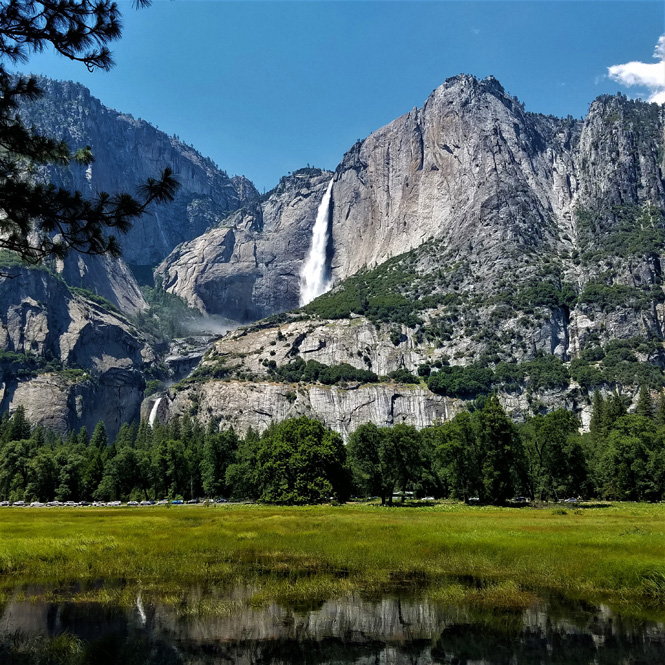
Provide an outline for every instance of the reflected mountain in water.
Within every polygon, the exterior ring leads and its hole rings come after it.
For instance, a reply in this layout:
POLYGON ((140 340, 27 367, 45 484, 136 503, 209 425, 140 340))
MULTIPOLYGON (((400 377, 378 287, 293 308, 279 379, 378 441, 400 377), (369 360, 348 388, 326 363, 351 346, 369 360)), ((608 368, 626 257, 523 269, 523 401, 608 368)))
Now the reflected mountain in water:
POLYGON ((55 603, 12 601, 5 606, 0 619, 0 663, 48 662, 38 652, 49 648, 49 639, 64 634, 71 642, 67 658, 56 662, 103 665, 109 663, 170 665, 182 663, 204 665, 215 663, 325 665, 355 663, 364 665, 445 663, 475 665, 593 664, 597 665, 665 663, 665 623, 626 619, 605 607, 551 602, 548 606, 516 612, 473 610, 440 606, 425 600, 386 598, 374 602, 355 597, 327 601, 318 609, 302 612, 272 604, 259 608, 218 604, 220 615, 185 617, 176 607, 146 606, 137 598, 137 608, 126 610, 89 603, 55 603))

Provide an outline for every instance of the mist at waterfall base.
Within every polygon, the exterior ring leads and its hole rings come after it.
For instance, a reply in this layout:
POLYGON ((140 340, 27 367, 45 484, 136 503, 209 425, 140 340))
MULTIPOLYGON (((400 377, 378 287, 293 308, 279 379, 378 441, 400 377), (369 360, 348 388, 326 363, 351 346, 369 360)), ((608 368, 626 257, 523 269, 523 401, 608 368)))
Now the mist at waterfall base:
POLYGON ((237 321, 218 315, 208 314, 199 318, 192 318, 181 321, 182 325, 189 334, 200 335, 223 335, 238 328, 241 324, 237 321))
POLYGON ((301 270, 300 279, 300 306, 304 306, 327 291, 332 284, 327 270, 327 250, 329 239, 329 229, 330 207, 333 180, 331 179, 318 209, 312 232, 312 240, 310 249, 301 270))

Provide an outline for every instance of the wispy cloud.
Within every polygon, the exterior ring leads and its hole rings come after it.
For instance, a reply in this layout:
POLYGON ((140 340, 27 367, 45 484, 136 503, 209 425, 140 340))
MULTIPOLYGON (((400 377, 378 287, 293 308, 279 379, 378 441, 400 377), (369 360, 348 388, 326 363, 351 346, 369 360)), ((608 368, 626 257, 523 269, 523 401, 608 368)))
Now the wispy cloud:
POLYGON ((646 87, 649 92, 648 101, 665 105, 665 33, 658 40, 653 56, 658 61, 654 63, 645 63, 636 61, 608 67, 608 74, 611 79, 627 86, 639 86, 646 87))

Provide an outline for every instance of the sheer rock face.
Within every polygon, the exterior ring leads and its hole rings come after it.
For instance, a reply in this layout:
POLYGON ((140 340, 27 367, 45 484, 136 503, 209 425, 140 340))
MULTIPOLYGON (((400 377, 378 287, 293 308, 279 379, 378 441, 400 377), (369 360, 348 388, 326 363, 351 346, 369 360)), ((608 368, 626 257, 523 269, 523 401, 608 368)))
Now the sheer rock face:
POLYGON ((421 108, 404 115, 355 145, 345 156, 337 170, 333 191, 334 276, 342 279, 365 266, 372 267, 431 238, 444 238, 447 248, 463 249, 466 254, 481 254, 490 266, 505 257, 508 248, 541 248, 555 244, 557 233, 556 219, 568 210, 572 196, 565 177, 571 170, 572 158, 565 148, 580 127, 526 113, 520 103, 506 94, 494 78, 478 81, 470 76, 457 76, 436 89, 421 108))
POLYGON ((166 166, 172 169, 181 186, 173 203, 152 206, 121 239, 124 262, 72 254, 58 265, 58 270, 70 285, 85 288, 105 297, 129 315, 145 309, 146 305, 135 279, 125 263, 147 266, 155 266, 179 243, 199 236, 229 213, 258 198, 258 193, 251 182, 241 175, 230 178, 211 161, 174 137, 170 137, 143 120, 108 109, 82 85, 40 78, 39 83, 45 95, 20 109, 24 120, 49 136, 66 141, 73 150, 90 145, 96 160, 88 166, 50 167, 41 169, 37 176, 70 190, 78 190, 90 198, 100 193, 135 192, 149 177, 157 177, 166 166))
POLYGON ((631 101, 622 96, 602 97, 593 102, 584 121, 554 118, 525 112, 520 102, 506 94, 495 78, 479 80, 467 75, 450 79, 432 93, 422 108, 411 111, 353 146, 337 168, 333 190, 333 275, 341 280, 365 266, 372 267, 431 238, 443 240, 443 249, 466 260, 481 258, 481 278, 486 280, 524 262, 525 255, 550 256, 562 251, 579 249, 576 210, 580 207, 603 211, 611 221, 611 206, 650 203, 662 207, 665 200, 663 147, 665 111, 657 105, 631 101))
POLYGON ((296 308, 299 303, 300 269, 309 248, 311 232, 321 200, 332 176, 330 172, 311 169, 284 178, 266 200, 254 203, 232 214, 224 221, 224 225, 176 248, 157 269, 156 273, 167 290, 184 298, 193 306, 208 314, 216 314, 244 322, 257 320, 278 311, 296 308))
MULTIPOLYGON (((372 267, 434 239, 449 262, 476 264, 472 278, 476 289, 486 290, 510 272, 520 281, 534 276, 537 265, 561 254, 568 281, 583 285, 595 270, 566 261, 564 255, 589 249, 589 237, 581 232, 577 212, 581 208, 602 211, 606 232, 618 221, 612 213, 612 205, 664 205, 663 154, 664 111, 657 106, 630 101, 623 97, 601 97, 592 104, 586 120, 561 119, 529 113, 491 77, 480 81, 470 76, 456 76, 435 90, 420 109, 414 109, 351 147, 335 171, 331 207, 330 270, 337 283, 365 267, 372 267)), ((311 224, 265 225, 262 220, 271 219, 271 203, 278 205, 280 213, 302 204, 302 190, 286 186, 262 205, 262 216, 255 207, 238 212, 226 220, 227 230, 217 229, 177 249, 158 270, 167 277, 168 289, 205 311, 225 313, 226 309, 237 309, 238 291, 256 301, 257 316, 291 309, 297 304, 298 270, 294 264, 301 260, 311 239, 311 224), (291 286, 268 299, 249 274, 256 246, 271 274, 277 271, 291 286), (244 247, 246 229, 253 231, 248 250, 230 252, 229 245, 244 247), (231 274, 237 274, 243 285, 235 285, 231 274), (283 261, 289 264, 289 270, 280 272, 283 261), (208 269, 208 262, 225 268, 208 269)), ((316 196, 319 202, 325 187, 321 181, 316 196)), ((248 304, 244 319, 253 318, 248 304)), ((626 272, 620 279, 632 280, 626 272)))
POLYGON ((175 395, 173 399, 167 401, 159 417, 166 419, 190 412, 194 401, 199 405, 199 417, 206 423, 211 417, 222 418, 221 427, 233 427, 237 432, 245 434, 249 428, 262 432, 272 423, 303 415, 321 420, 325 425, 342 434, 345 439, 360 425, 369 422, 382 426, 404 423, 421 428, 434 422, 446 420, 465 408, 462 402, 435 395, 423 388, 393 384, 363 385, 353 389, 344 389, 334 386, 311 385, 306 387, 288 384, 232 382, 213 381, 175 395))
POLYGON ((122 240, 124 260, 129 264, 155 265, 178 244, 201 234, 220 218, 259 196, 251 182, 241 176, 231 179, 211 161, 175 137, 170 137, 145 121, 107 108, 82 85, 40 78, 39 82, 45 94, 22 110, 25 120, 51 136, 64 140, 73 148, 91 146, 96 161, 87 167, 52 168, 45 174, 51 182, 93 196, 101 191, 132 193, 150 177, 157 177, 166 166, 172 169, 181 186, 172 204, 153 206, 122 240))
POLYGON ((43 424, 61 433, 83 425, 91 429, 102 418, 113 436, 122 423, 137 418, 145 383, 140 370, 157 358, 149 340, 121 315, 109 311, 71 291, 64 282, 45 270, 21 269, 13 279, 0 278, 0 301, 4 304, 0 314, 0 349, 4 352, 0 363, 2 408, 11 410, 22 403, 31 422, 43 424), (35 369, 25 372, 31 365, 30 356, 35 369), (75 373, 63 370, 83 370, 75 373))
POLYGON ((133 274, 124 261, 106 256, 91 256, 83 255, 72 252, 63 260, 56 262, 56 270, 70 286, 88 289, 100 296, 104 297, 123 312, 132 315, 145 310, 148 306, 133 274))

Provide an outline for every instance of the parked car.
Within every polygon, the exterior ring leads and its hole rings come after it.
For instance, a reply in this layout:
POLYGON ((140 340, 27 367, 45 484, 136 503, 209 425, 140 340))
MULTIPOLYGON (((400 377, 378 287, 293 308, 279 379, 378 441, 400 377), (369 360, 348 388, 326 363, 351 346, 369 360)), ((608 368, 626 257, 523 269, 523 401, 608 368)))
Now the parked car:
POLYGON ((162 499, 157 502, 157 505, 168 505, 168 500, 166 499, 162 499))
POLYGON ((180 505, 184 504, 184 501, 182 500, 174 500, 170 503, 172 503, 172 505, 180 505))
POLYGON ((0 501, 0 507, 8 507, 10 505, 9 501, 3 500, 5 501, 0 501))
POLYGON ((40 507, 44 507, 45 504, 37 501, 35 501, 30 504, 30 507, 35 507, 39 508, 40 507))
POLYGON ((127 504, 127 506, 137 506, 140 504, 136 501, 128 501, 127 504))
POLYGON ((12 506, 17 507, 25 507, 26 505, 25 501, 20 500, 18 501, 13 502, 12 506))
POLYGON ((140 503, 141 506, 149 506, 153 505, 153 502, 151 501, 146 500, 142 500, 140 503))

